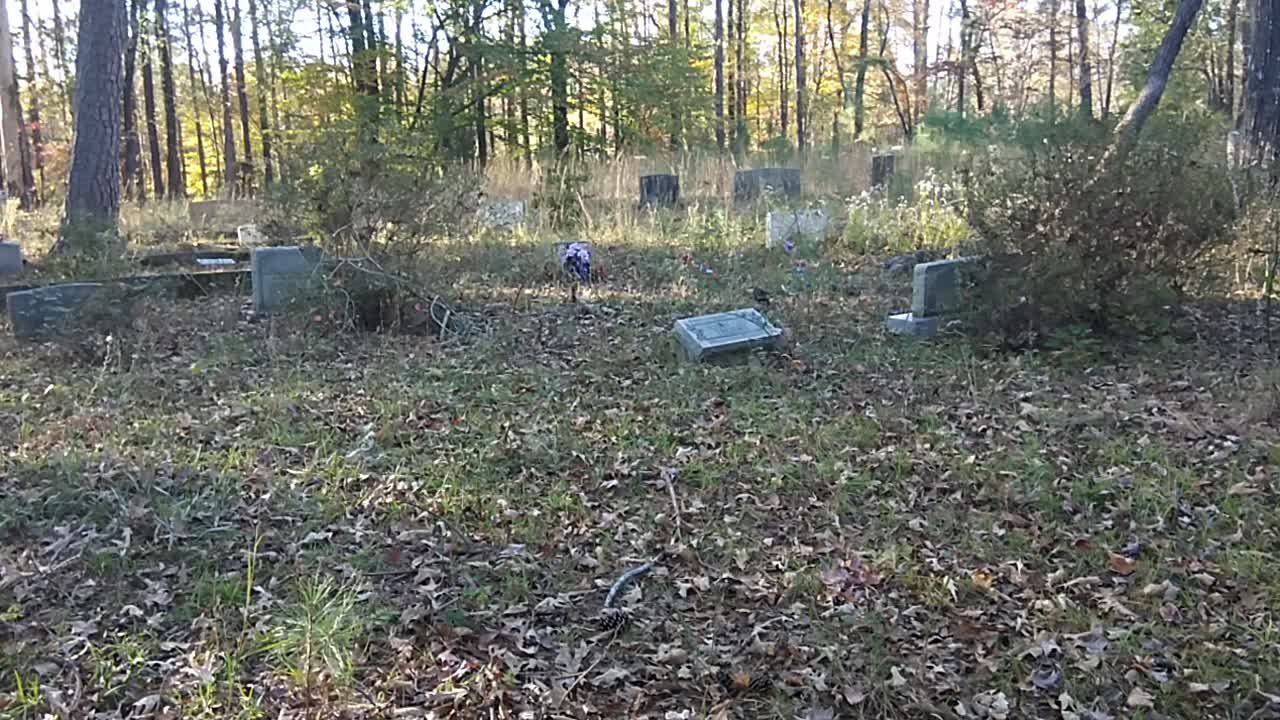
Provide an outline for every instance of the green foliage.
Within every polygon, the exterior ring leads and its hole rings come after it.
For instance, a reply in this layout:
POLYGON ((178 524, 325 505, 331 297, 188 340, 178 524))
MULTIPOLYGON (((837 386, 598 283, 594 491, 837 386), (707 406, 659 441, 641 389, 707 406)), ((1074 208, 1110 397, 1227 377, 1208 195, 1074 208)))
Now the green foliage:
POLYGON ((320 683, 325 682, 341 687, 346 685, 351 679, 359 642, 363 636, 365 628, 358 611, 355 592, 327 578, 304 580, 296 597, 277 622, 266 650, 290 682, 309 693, 320 683))
POLYGON ((921 180, 913 184, 906 173, 895 174, 895 179, 904 178, 906 198, 893 199, 892 187, 888 195, 865 193, 853 199, 848 205, 848 222, 845 227, 844 240, 850 247, 861 252, 899 252, 924 248, 952 248, 964 243, 971 233, 965 219, 965 201, 956 177, 948 177, 929 169, 921 180))
POLYGON ((1234 209, 1225 167, 1164 137, 1162 142, 1144 142, 1107 175, 1097 175, 1097 161, 1104 149, 1091 145, 1069 144, 1004 162, 987 160, 974 169, 970 216, 980 237, 979 252, 988 259, 974 289, 978 299, 972 321, 1004 345, 1038 345, 1067 328, 1087 327, 1099 333, 1126 328, 1155 333, 1167 327, 1170 307, 1185 290, 1198 262, 1222 242, 1234 209))
POLYGON ((541 184, 533 199, 533 205, 541 210, 552 227, 565 227, 581 219, 587 197, 585 189, 590 178, 582 169, 569 162, 559 162, 551 165, 544 175, 541 184))

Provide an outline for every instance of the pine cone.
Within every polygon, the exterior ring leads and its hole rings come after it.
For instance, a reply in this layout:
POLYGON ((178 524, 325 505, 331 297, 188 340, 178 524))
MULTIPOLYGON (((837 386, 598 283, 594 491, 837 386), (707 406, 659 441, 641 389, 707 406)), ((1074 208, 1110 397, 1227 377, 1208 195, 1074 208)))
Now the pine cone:
POLYGON ((598 621, 602 629, 611 632, 616 632, 626 626, 630 621, 630 615, 625 609, 611 608, 605 608, 600 614, 598 621))

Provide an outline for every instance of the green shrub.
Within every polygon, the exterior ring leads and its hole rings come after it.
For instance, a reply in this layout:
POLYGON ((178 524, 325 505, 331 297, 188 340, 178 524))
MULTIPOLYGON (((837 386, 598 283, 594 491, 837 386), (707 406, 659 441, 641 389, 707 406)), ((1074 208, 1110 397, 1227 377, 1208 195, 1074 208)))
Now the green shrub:
POLYGON ((1068 328, 1086 327, 1102 333, 1125 329, 1156 333, 1166 328, 1172 306, 1182 296, 1200 261, 1223 242, 1235 211, 1225 167, 1196 152, 1179 153, 1177 143, 1143 143, 1105 177, 1096 174, 1102 147, 1077 144, 1053 147, 1009 161, 988 160, 973 169, 969 218, 979 236, 978 252, 986 258, 975 282, 972 321, 1004 345, 1039 345, 1068 328))

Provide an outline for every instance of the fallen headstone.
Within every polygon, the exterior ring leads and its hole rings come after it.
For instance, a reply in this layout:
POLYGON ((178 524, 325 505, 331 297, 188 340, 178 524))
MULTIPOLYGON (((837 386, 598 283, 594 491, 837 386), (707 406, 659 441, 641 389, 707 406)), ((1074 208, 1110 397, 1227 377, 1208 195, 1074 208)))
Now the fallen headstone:
POLYGON ((826 235, 829 223, 825 210, 819 209, 797 211, 769 212, 767 216, 767 228, 766 247, 771 248, 779 246, 798 237, 809 239, 822 239, 826 235))
POLYGON ((894 155, 878 155, 872 157, 871 176, 871 188, 874 190, 882 190, 887 188, 895 172, 896 159, 894 155))
POLYGON ((497 230, 511 230, 525 223, 526 207, 524 201, 507 199, 491 200, 479 209, 480 222, 485 227, 497 230))
POLYGON ((679 200, 679 176, 672 174, 656 174, 639 177, 640 199, 639 204, 641 208, 669 206, 675 206, 679 200))
POLYGON ((913 271, 913 292, 911 312, 889 315, 887 326, 891 332, 926 337, 936 335, 942 318, 961 309, 962 271, 974 263, 977 258, 968 257, 948 260, 942 260, 916 264, 913 271))
POLYGON ((20 273, 23 267, 21 248, 16 242, 0 242, 0 277, 12 276, 20 273))
POLYGON ((255 312, 269 312, 281 309, 310 283, 320 263, 321 257, 318 249, 313 247, 286 246, 254 248, 251 255, 251 272, 253 292, 253 304, 255 312))
POLYGON ((799 197, 801 190, 800 170, 784 168, 765 168, 736 172, 734 177, 733 198, 735 202, 747 202, 755 200, 767 193, 776 193, 791 198, 799 197))
POLYGON ((756 308, 738 310, 676 320, 673 329, 684 359, 695 362, 699 362, 714 357, 758 349, 774 349, 782 338, 783 330, 771 324, 756 308))
POLYGON ((38 338, 54 334, 65 321, 96 295, 104 286, 99 283, 67 283, 8 293, 6 301, 12 333, 20 338, 38 338))

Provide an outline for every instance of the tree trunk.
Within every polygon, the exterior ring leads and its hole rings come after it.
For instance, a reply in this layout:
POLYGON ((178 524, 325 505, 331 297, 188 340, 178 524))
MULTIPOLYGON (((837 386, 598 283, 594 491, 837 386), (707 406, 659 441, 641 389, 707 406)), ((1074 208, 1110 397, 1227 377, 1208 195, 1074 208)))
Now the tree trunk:
POLYGON ((1239 0, 1230 0, 1227 18, 1227 40, 1225 66, 1225 102, 1227 111, 1230 116, 1235 117, 1235 88, 1236 84, 1235 53, 1239 0))
POLYGON ((240 123, 244 162, 241 167, 237 183, 242 186, 242 191, 245 196, 253 195, 255 173, 251 136, 250 108, 244 61, 242 35, 242 24, 240 0, 232 0, 233 15, 231 25, 240 123))
POLYGON ((788 38, 790 34, 788 22, 788 5, 787 0, 775 0, 774 11, 775 28, 777 33, 778 43, 777 60, 776 64, 778 69, 779 81, 780 137, 787 138, 789 123, 789 95, 787 70, 789 66, 788 38), (780 18, 777 10, 780 5, 782 10, 780 18))
MULTIPOLYGON (((43 147, 38 93, 36 91, 36 76, 31 19, 28 8, 28 0, 21 0, 20 4, 22 19, 29 100, 28 114, 29 120, 29 131, 34 169, 41 179, 43 185, 43 147)), ((34 187, 32 195, 34 204, 39 205, 41 196, 38 187, 34 187)))
MULTIPOLYGON (((288 183, 288 178, 284 161, 284 136, 285 128, 281 121, 278 89, 282 60, 280 46, 277 42, 273 24, 268 16, 266 25, 271 58, 271 66, 268 79, 272 120, 271 136, 272 144, 272 155, 278 174, 278 180, 282 183, 288 183)), ((264 7, 268 7, 264 0, 264 7)))
POLYGON ((254 56, 255 73, 258 95, 259 124, 262 146, 262 156, 264 184, 268 187, 274 184, 275 179, 272 163, 272 133, 269 120, 268 99, 268 79, 260 42, 259 17, 256 0, 249 0, 249 9, 251 28, 251 39, 254 56))
POLYGON ((239 175, 233 119, 229 70, 225 45, 225 17, 223 0, 215 0, 215 19, 218 55, 221 83, 221 93, 224 169, 223 186, 223 193, 232 197, 237 196, 239 184, 237 180, 239 175))
POLYGON ((739 0, 739 10, 737 14, 737 28, 736 61, 738 82, 737 99, 739 106, 736 113, 738 120, 735 130, 735 151, 740 153, 745 151, 749 140, 747 130, 747 104, 749 89, 746 60, 746 39, 748 24, 748 5, 747 0, 739 0))
POLYGON ((865 121, 865 85, 868 56, 869 27, 871 0, 864 0, 860 20, 858 68, 855 79, 854 96, 855 128, 855 135, 860 138, 863 133, 865 121))
POLYGON ((1244 87, 1244 106, 1241 126, 1245 141, 1244 165, 1265 168, 1273 180, 1277 175, 1277 162, 1280 158, 1280 9, 1273 0, 1250 0, 1251 12, 1251 34, 1246 36, 1249 48, 1246 66, 1246 81, 1244 87))
MULTIPOLYGON (((1176 59, 1187 33, 1202 5, 1204 0, 1180 0, 1172 22, 1163 39, 1149 70, 1147 81, 1133 104, 1116 128, 1114 138, 1101 163, 1099 174, 1103 174, 1132 148, 1145 122, 1157 107, 1176 59)), ((1280 78, 1280 53, 1271 53, 1271 60, 1277 71, 1270 79, 1273 83, 1280 78)), ((1275 84, 1266 87, 1265 93, 1270 96, 1273 107, 1277 107, 1276 102, 1275 84)), ((1273 0, 1256 0, 1265 5, 1271 4, 1273 0)), ((1280 121, 1280 109, 1274 115, 1280 121)), ((1276 50, 1280 50, 1280 44, 1276 44, 1276 50)), ((1255 79, 1251 70, 1250 79, 1255 79)))
MULTIPOLYGON (((668 42, 673 53, 679 45, 678 5, 676 0, 668 0, 667 5, 668 37, 668 42)), ((670 147, 673 152, 678 151, 681 146, 681 129, 682 121, 679 102, 672 102, 671 119, 670 147)))
POLYGON ((804 7, 803 0, 794 0, 795 23, 794 53, 795 57, 796 121, 797 151, 802 155, 806 153, 807 149, 806 118, 806 99, 807 91, 803 50, 804 7))
POLYGON ((198 72, 201 83, 201 91, 204 101, 203 105, 209 119, 209 145, 212 150, 214 168, 224 168, 222 142, 218 139, 220 126, 217 119, 217 112, 220 108, 219 104, 214 102, 212 89, 214 85, 212 74, 213 62, 212 57, 209 52, 205 30, 205 19, 202 8, 197 4, 194 12, 198 27, 202 59, 198 72))
POLYGON ((558 159, 564 160, 570 145, 569 132, 568 74, 569 30, 566 13, 569 0, 541 0, 541 6, 548 31, 546 39, 548 44, 550 57, 549 70, 552 110, 553 141, 558 159))
POLYGON ((833 0, 826 0, 826 20, 828 40, 831 48, 838 82, 837 89, 837 106, 833 114, 832 125, 832 142, 833 152, 838 154, 840 143, 839 116, 845 106, 847 91, 847 86, 845 72, 841 58, 841 51, 836 39, 832 14, 833 0))
POLYGON ((198 61, 191 31, 191 17, 187 0, 182 0, 183 27, 188 53, 188 62, 191 108, 196 131, 197 145, 197 154, 200 172, 201 198, 209 198, 208 173, 203 128, 198 99, 200 86, 197 79, 197 71, 198 61))
POLYGON ((724 0, 727 4, 725 23, 725 75, 726 91, 728 96, 726 100, 726 143, 732 153, 736 149, 736 137, 738 98, 737 68, 732 59, 733 51, 736 47, 735 0, 724 0))
POLYGON ((968 72, 969 50, 970 41, 969 37, 970 31, 970 14, 967 0, 959 0, 961 11, 960 38, 961 48, 961 59, 959 72, 956 74, 958 79, 957 96, 957 111, 961 118, 965 115, 965 103, 966 77, 968 72))
POLYGON ((1104 120, 1110 118, 1113 86, 1115 73, 1115 61, 1124 0, 1116 0, 1116 16, 1112 42, 1108 52, 1108 70, 1102 114, 1104 120))
POLYGON ((53 37, 55 48, 55 58, 59 72, 64 80, 63 99, 61 115, 64 126, 68 124, 68 114, 71 110, 73 101, 74 83, 66 50, 65 30, 61 14, 60 4, 62 0, 52 0, 50 4, 52 8, 53 37))
MULTIPOLYGON (((519 99, 520 131, 526 168, 531 170, 533 166, 533 147, 530 118, 528 93, 521 91, 519 99)), ((524 77, 526 70, 526 54, 527 46, 526 17, 523 3, 518 0, 513 0, 513 5, 517 10, 516 18, 517 22, 517 37, 519 45, 519 58, 518 65, 520 76, 524 77)), ((603 115, 600 122, 605 122, 603 115)))
POLYGON ((186 198, 185 172, 183 164, 182 144, 177 111, 177 93, 172 61, 167 13, 167 0, 156 0, 156 38, 160 54, 162 87, 167 143, 166 166, 168 178, 169 198, 177 200, 186 198))
POLYGON ((118 0, 82 0, 80 18, 75 119, 74 140, 69 178, 66 209, 60 235, 53 253, 102 250, 105 234, 115 232, 120 203, 119 155, 121 132, 122 62, 125 28, 125 5, 118 0))
POLYGON ((714 97, 715 119, 715 133, 717 148, 722 154, 726 148, 725 113, 724 101, 725 79, 724 61, 725 57, 724 40, 724 27, 723 0, 714 0, 714 97))
POLYGON ((142 46, 142 66, 144 101, 144 116, 146 128, 149 163, 153 186, 154 197, 158 200, 165 197, 164 168, 160 143, 152 59, 152 50, 150 42, 140 33, 139 41, 142 46))
POLYGON ((137 120, 136 75, 137 54, 140 31, 140 16, 142 0, 133 0, 130 4, 129 37, 124 59, 123 102, 124 168, 124 194, 126 198, 138 201, 145 200, 146 195, 141 160, 141 145, 137 120))
POLYGON ((930 0, 913 0, 912 36, 913 50, 913 71, 915 102, 915 124, 922 118, 928 107, 928 44, 930 0))
POLYGON ((14 57, 6 2, 5 7, 0 7, 0 96, 0 114, 4 115, 0 128, 3 133, 4 176, 6 189, 10 196, 20 198, 22 209, 32 209, 35 203, 34 180, 31 164, 31 152, 22 117, 20 90, 14 57))
POLYGON ((1056 87, 1058 50, 1058 21, 1060 0, 1050 0, 1049 37, 1049 61, 1050 67, 1048 81, 1048 111, 1051 118, 1056 117, 1056 87))
POLYGON ((1092 75, 1091 69, 1088 32, 1089 22, 1087 13, 1086 0, 1076 0, 1076 17, 1078 34, 1079 68, 1079 84, 1080 114, 1087 121, 1093 121, 1092 75))

